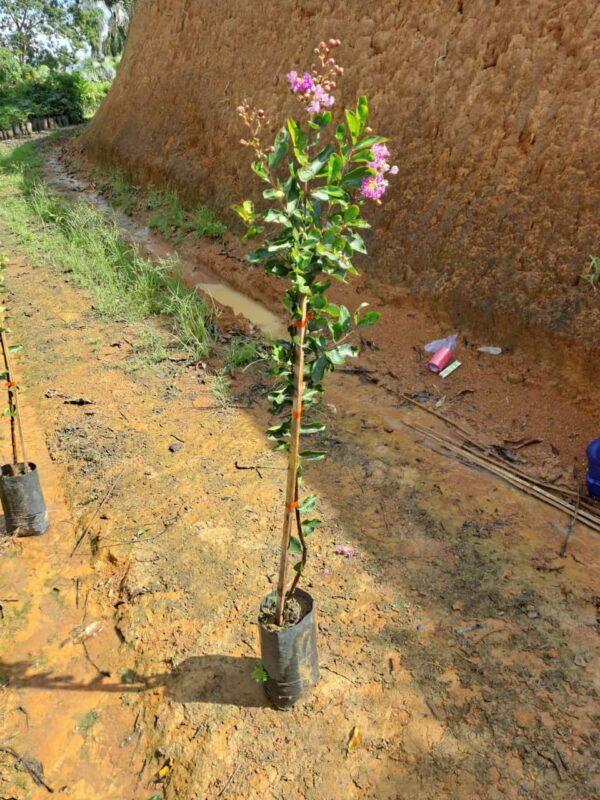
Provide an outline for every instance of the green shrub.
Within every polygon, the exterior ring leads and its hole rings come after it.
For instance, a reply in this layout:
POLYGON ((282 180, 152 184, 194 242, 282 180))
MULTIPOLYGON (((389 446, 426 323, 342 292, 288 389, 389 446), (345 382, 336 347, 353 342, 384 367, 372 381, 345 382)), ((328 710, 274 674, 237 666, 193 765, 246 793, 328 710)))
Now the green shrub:
POLYGON ((15 84, 22 78, 22 68, 17 58, 11 50, 0 46, 0 86, 10 86, 15 84))
POLYGON ((84 82, 83 99, 83 109, 86 117, 90 117, 96 112, 102 101, 107 94, 111 85, 111 81, 102 81, 100 82, 84 82))
MULTIPOLYGON (((86 82, 78 72, 69 73, 29 70, 28 76, 11 83, 0 81, 0 128, 7 128, 13 123, 22 123, 31 118, 66 115, 72 123, 82 122, 86 116, 94 113, 110 87, 110 82, 92 83, 86 82)), ((0 79, 2 74, 2 63, 0 59, 0 79)))

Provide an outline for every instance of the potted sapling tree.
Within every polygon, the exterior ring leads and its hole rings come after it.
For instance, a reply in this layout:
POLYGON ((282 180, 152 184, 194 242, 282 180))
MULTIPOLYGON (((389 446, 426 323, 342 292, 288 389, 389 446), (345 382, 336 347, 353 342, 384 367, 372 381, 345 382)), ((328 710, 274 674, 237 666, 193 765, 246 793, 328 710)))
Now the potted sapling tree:
MULTIPOLYGON (((20 349, 19 345, 9 344, 10 331, 7 326, 6 310, 3 304, 0 308, 0 345, 3 367, 0 378, 5 384, 9 401, 3 414, 9 418, 12 460, 0 468, 0 500, 5 516, 6 533, 19 536, 32 536, 44 534, 48 528, 48 515, 39 480, 39 475, 35 464, 29 461, 27 457, 18 399, 19 388, 12 368, 11 355, 20 349)), ((0 294, 5 292, 4 277, 6 259, 0 257, 0 294)))
POLYGON ((313 416, 323 395, 325 375, 359 353, 351 338, 356 330, 374 324, 380 316, 363 303, 354 311, 332 302, 327 295, 333 280, 344 282, 358 274, 352 259, 367 250, 359 231, 371 227, 362 217, 363 205, 370 200, 380 204, 390 176, 397 174, 398 168, 390 165, 386 140, 368 128, 368 102, 363 95, 334 122, 334 90, 343 70, 333 54, 341 42, 331 39, 315 48, 316 59, 309 72, 287 74, 290 89, 303 107, 303 122, 290 117, 271 140, 270 125, 263 110, 244 102, 237 110, 249 133, 240 143, 253 151, 252 170, 264 186, 261 210, 250 199, 233 207, 247 227, 247 238, 262 235, 263 243, 247 256, 247 260, 286 282, 282 300, 289 319, 288 338, 273 342, 270 369, 275 381, 269 397, 271 413, 280 419, 268 429, 268 436, 275 441, 275 448, 288 452, 286 492, 277 587, 261 604, 259 619, 262 664, 255 673, 275 707, 287 708, 319 680, 313 598, 299 586, 307 565, 307 539, 322 523, 313 513, 318 497, 301 493, 304 462, 324 459, 325 453, 301 444, 305 436, 322 432, 326 425, 313 416))

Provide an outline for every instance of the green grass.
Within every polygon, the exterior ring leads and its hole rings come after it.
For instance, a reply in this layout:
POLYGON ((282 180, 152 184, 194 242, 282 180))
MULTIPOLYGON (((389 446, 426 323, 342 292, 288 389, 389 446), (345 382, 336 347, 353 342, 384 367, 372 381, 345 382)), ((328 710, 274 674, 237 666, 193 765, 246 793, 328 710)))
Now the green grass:
POLYGON ((186 217, 185 212, 179 200, 177 193, 170 191, 163 194, 163 198, 156 211, 148 220, 148 227, 153 230, 157 230, 161 232, 164 237, 168 239, 181 239, 186 228, 186 217))
POLYGON ((591 285, 595 290, 600 282, 600 257, 596 256, 590 256, 590 262, 588 266, 588 272, 584 273, 581 277, 591 285))
POLYGON ((136 210, 144 210, 153 212, 148 219, 148 228, 158 231, 166 238, 178 244, 189 234, 199 238, 223 239, 227 231, 226 225, 218 219, 210 209, 200 204, 191 212, 185 209, 176 191, 170 188, 163 191, 150 182, 144 191, 138 186, 132 185, 121 170, 107 171, 97 165, 90 171, 89 176, 96 188, 107 195, 111 204, 129 215, 136 210))
POLYGON ((226 377, 224 370, 219 370, 207 378, 207 385, 211 395, 216 405, 223 409, 228 408, 231 403, 230 384, 226 377))
POLYGON ((216 239, 222 239, 227 231, 225 224, 216 219, 206 206, 199 205, 193 213, 189 217, 189 227, 192 233, 197 237, 206 237, 216 239))
POLYGON ((235 372, 253 363, 259 362, 265 358, 264 346, 256 340, 239 337, 231 341, 225 351, 224 358, 224 368, 229 374, 233 376, 235 372))
POLYGON ((50 192, 39 179, 42 155, 36 142, 27 142, 0 159, 0 224, 15 235, 33 263, 50 263, 68 273, 71 281, 92 291, 96 313, 113 319, 139 325, 157 360, 167 355, 157 338, 155 322, 159 319, 170 323, 173 336, 195 361, 206 357, 213 351, 215 340, 214 312, 192 290, 185 287, 178 277, 178 262, 174 259, 166 259, 156 263, 145 257, 124 239, 118 226, 99 211, 83 201, 70 203, 50 192))
POLYGON ((126 178, 123 172, 119 170, 113 170, 109 176, 109 188, 112 205, 120 209, 127 215, 131 215, 138 205, 138 196, 140 188, 129 183, 126 178))

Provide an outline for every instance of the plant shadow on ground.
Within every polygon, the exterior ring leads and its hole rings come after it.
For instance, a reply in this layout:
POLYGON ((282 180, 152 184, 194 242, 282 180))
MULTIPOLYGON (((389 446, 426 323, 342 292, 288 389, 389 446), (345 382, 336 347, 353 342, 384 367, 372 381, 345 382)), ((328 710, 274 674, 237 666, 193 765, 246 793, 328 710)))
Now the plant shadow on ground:
POLYGON ((30 671, 36 667, 28 661, 10 662, 0 661, 0 685, 14 689, 36 689, 54 691, 81 691, 119 693, 138 693, 164 686, 168 697, 178 703, 200 703, 246 707, 261 707, 269 705, 262 688, 250 675, 257 662, 254 658, 214 655, 186 657, 173 671, 144 676, 133 672, 121 676, 120 682, 108 682, 100 672, 97 677, 86 683, 75 681, 71 675, 57 675, 50 671, 30 671))

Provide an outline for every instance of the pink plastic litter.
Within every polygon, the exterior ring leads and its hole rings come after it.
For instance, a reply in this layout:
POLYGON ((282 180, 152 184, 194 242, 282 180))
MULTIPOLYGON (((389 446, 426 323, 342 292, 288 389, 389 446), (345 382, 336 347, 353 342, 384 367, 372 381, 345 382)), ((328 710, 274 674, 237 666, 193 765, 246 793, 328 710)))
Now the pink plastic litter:
POLYGON ((428 362, 428 366, 429 370, 436 374, 442 371, 454 358, 454 354, 453 350, 447 347, 441 347, 428 362))

